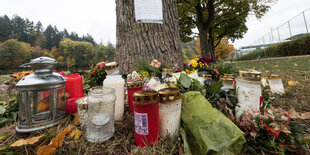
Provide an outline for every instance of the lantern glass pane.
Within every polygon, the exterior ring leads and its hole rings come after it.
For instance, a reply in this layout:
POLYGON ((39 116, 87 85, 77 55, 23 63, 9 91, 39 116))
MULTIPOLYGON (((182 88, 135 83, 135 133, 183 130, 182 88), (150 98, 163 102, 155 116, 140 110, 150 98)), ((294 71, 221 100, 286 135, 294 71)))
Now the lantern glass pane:
POLYGON ((66 103, 66 99, 70 96, 69 95, 68 93, 65 93, 65 89, 63 88, 59 89, 56 89, 55 91, 56 97, 55 95, 57 102, 57 107, 56 105, 57 111, 59 111, 65 112, 66 103))
POLYGON ((26 122, 26 114, 27 98, 27 92, 21 92, 20 95, 19 111, 19 116, 18 114, 19 118, 19 123, 25 124, 26 122))

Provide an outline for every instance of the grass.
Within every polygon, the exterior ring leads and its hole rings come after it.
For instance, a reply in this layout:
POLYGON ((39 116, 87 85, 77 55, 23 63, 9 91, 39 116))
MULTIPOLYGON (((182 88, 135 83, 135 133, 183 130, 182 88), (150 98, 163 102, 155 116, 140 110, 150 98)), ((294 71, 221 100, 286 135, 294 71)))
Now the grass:
MULTIPOLYGON (((135 145, 134 128, 134 122, 133 118, 130 114, 126 113, 123 120, 120 122, 116 122, 115 125, 116 131, 113 137, 109 140, 105 142, 101 143, 91 143, 86 140, 85 135, 85 131, 78 126, 76 127, 83 131, 83 133, 79 139, 75 141, 75 140, 66 138, 62 146, 58 148, 55 154, 107 154, 115 154, 119 155, 126 154, 179 154, 182 149, 181 143, 179 138, 174 140, 171 139, 161 140, 155 145, 152 147, 148 147, 140 148, 135 145)), ((15 154, 35 154, 36 151, 40 146, 49 144, 51 139, 69 125, 74 126, 73 120, 73 116, 68 116, 66 120, 62 123, 54 127, 35 132, 28 134, 16 134, 14 128, 15 128, 15 124, 8 127, 7 131, 12 133, 12 136, 3 141, 0 140, 0 148, 9 145, 22 138, 28 138, 45 134, 46 136, 40 139, 41 140, 33 145, 28 145, 24 147, 19 147, 9 148, 3 151, 7 153, 11 152, 15 154)))
POLYGON ((310 57, 285 57, 287 58, 271 59, 264 59, 252 61, 241 61, 229 63, 238 69, 243 69, 247 68, 250 69, 254 69, 262 72, 262 76, 265 77, 271 74, 277 74, 281 76, 284 86, 286 90, 286 94, 280 97, 275 99, 275 100, 272 104, 275 106, 279 106, 287 110, 293 107, 297 110, 295 111, 304 112, 310 112, 310 70, 310 57), (296 86, 288 86, 288 81, 297 81, 300 83, 296 86))
POLYGON ((10 80, 10 75, 0 75, 0 85, 9 80, 10 80))

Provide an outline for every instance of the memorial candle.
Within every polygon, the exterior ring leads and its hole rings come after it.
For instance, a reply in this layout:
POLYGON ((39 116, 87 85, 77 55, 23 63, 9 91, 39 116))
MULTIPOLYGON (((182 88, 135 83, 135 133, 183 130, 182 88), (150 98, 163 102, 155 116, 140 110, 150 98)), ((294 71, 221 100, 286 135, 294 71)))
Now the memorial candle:
POLYGON ((65 76, 66 81, 67 81, 65 85, 66 90, 70 95, 69 99, 74 98, 79 98, 83 97, 83 93, 82 78, 79 74, 73 74, 65 76))

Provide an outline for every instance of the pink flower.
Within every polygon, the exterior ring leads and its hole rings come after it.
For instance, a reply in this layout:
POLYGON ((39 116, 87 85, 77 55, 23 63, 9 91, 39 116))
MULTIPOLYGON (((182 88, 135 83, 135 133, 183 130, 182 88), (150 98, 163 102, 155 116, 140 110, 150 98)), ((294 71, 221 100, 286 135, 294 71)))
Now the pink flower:
POLYGON ((156 68, 160 68, 161 66, 161 61, 159 61, 155 59, 151 62, 151 64, 150 65, 156 68))
POLYGON ((260 106, 262 106, 263 101, 263 97, 261 95, 260 97, 260 106))

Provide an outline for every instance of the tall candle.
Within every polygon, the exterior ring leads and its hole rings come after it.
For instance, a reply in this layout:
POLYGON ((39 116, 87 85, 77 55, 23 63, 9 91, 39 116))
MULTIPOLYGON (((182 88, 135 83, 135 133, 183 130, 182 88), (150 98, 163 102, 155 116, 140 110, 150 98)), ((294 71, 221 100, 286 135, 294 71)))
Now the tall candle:
POLYGON ((107 87, 114 88, 115 90, 116 101, 115 102, 115 109, 114 116, 116 121, 121 120, 122 120, 124 112, 124 90, 125 80, 120 76, 122 75, 108 75, 104 81, 103 83, 103 87, 107 87))
POLYGON ((65 77, 67 81, 65 85, 66 90, 70 95, 69 99, 74 98, 79 98, 83 97, 83 93, 82 78, 79 74, 70 74, 72 75, 68 75, 65 77))

